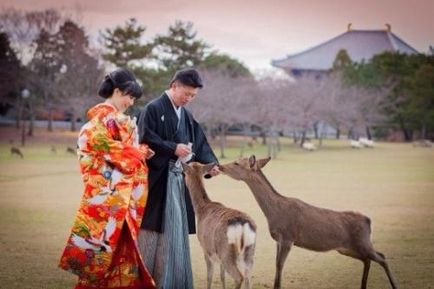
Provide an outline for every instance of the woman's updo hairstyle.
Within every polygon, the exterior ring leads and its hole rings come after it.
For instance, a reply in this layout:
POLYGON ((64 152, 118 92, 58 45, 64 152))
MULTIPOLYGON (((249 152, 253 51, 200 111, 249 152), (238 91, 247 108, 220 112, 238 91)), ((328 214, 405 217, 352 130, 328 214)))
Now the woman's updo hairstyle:
POLYGON ((115 88, 117 88, 125 95, 130 95, 137 99, 141 97, 143 92, 141 86, 138 84, 134 75, 132 72, 126 69, 118 69, 106 75, 100 86, 98 90, 98 95, 106 99, 112 96, 115 88))

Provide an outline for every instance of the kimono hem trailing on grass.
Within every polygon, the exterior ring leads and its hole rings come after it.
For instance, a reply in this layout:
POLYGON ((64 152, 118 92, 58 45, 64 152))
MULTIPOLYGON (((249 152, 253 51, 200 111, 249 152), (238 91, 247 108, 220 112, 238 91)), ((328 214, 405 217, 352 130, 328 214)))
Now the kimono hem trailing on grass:
POLYGON ((63 269, 80 276, 75 289, 107 288, 126 289, 136 289, 155 288, 155 283, 145 267, 138 250, 137 237, 148 197, 147 168, 144 162, 148 153, 148 146, 139 144, 135 120, 119 112, 111 104, 101 103, 89 110, 88 115, 90 121, 85 124, 80 132, 78 142, 78 151, 80 167, 84 184, 84 193, 59 265, 63 269))

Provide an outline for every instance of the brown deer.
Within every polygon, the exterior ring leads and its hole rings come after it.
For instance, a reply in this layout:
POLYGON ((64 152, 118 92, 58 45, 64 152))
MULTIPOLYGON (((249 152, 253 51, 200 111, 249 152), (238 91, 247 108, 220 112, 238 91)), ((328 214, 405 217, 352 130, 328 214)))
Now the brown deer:
POLYGON ((68 146, 66 149, 66 153, 69 153, 75 155, 77 153, 76 149, 73 148, 68 146))
POLYGON ((210 289, 212 282, 214 263, 220 262, 220 275, 223 288, 225 288, 225 270, 234 279, 236 284, 235 288, 240 289, 244 281, 245 288, 251 289, 250 280, 256 241, 256 224, 247 214, 227 207, 220 203, 211 201, 208 196, 204 187, 202 179, 212 168, 214 164, 203 165, 194 161, 188 165, 182 164, 186 179, 186 184, 189 190, 197 220, 197 236, 204 253, 207 269, 207 288, 210 289))
POLYGON ((21 157, 22 159, 24 156, 20 149, 16 147, 11 147, 10 152, 11 152, 11 156, 15 155, 14 154, 21 157))
POLYGON ((310 250, 322 252, 331 250, 335 250, 344 255, 361 260, 364 265, 361 287, 363 289, 367 288, 367 280, 371 261, 377 262, 384 268, 393 289, 398 288, 384 255, 374 249, 370 239, 371 230, 369 218, 359 213, 348 211, 339 212, 313 206, 295 198, 285 197, 281 195, 274 189, 261 170, 269 162, 270 158, 256 160, 255 155, 250 157, 219 166, 221 172, 235 179, 246 182, 267 219, 270 233, 272 237, 277 243, 276 269, 274 285, 275 289, 281 288, 281 276, 284 263, 292 246, 293 245, 310 250))

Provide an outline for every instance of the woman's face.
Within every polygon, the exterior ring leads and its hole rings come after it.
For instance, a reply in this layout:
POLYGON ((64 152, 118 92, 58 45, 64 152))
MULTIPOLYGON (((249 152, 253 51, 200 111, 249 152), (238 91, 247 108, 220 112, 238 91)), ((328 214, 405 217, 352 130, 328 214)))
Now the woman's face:
POLYGON ((135 98, 132 96, 127 94, 123 94, 118 88, 116 88, 111 98, 110 97, 110 101, 121 113, 125 112, 128 108, 134 104, 134 102, 135 98))

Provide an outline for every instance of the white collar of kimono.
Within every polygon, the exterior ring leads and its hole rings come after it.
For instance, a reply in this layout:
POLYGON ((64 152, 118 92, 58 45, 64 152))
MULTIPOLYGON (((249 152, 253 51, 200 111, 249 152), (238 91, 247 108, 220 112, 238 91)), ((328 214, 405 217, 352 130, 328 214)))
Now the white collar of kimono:
POLYGON ((181 108, 182 108, 181 106, 177 107, 174 103, 172 99, 172 97, 169 90, 166 90, 165 92, 168 96, 171 102, 176 114, 179 120, 181 117, 181 108))

